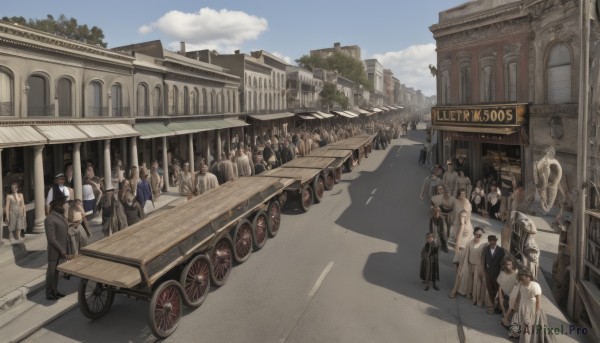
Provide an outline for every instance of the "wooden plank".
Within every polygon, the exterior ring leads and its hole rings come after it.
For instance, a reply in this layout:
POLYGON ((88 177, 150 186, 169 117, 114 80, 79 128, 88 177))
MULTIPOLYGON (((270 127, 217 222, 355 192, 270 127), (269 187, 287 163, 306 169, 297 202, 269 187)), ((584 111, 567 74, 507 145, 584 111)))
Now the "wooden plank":
POLYGON ((303 184, 313 178, 322 171, 317 169, 293 168, 277 168, 256 176, 261 177, 279 177, 290 178, 298 180, 303 184))
POLYGON ((294 167, 301 168, 324 169, 330 166, 335 160, 334 158, 318 157, 314 157, 309 156, 305 157, 299 157, 281 166, 287 168, 294 167))
POLYGON ((352 152, 351 153, 351 148, 347 151, 336 149, 331 150, 331 149, 320 148, 312 152, 307 156, 312 157, 327 157, 342 158, 346 159, 350 157, 352 152))
POLYGON ((142 280, 139 269, 134 267, 93 257, 81 255, 77 255, 74 259, 59 265, 58 269, 63 272, 83 278, 92 280, 117 287, 126 288, 131 288, 141 283, 142 280))

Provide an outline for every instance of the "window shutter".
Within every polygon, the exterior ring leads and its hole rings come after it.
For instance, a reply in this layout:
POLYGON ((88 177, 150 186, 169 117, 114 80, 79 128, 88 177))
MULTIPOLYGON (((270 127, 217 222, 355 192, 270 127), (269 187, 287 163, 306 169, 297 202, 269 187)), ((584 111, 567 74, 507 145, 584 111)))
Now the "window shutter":
POLYGON ((571 102, 571 65, 565 65, 561 66, 552 67, 548 68, 548 103, 567 103, 571 102))

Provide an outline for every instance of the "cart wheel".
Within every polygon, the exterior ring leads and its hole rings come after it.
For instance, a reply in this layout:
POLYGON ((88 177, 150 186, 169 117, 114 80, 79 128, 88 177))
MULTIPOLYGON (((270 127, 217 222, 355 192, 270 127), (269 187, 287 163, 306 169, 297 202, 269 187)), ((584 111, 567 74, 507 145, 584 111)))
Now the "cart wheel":
POLYGON ((319 175, 315 178, 313 188, 314 193, 313 195, 315 204, 316 203, 320 203, 322 200, 324 194, 325 188, 325 183, 322 176, 320 175, 319 175))
POLYGON ((333 170, 328 170, 327 174, 325 178, 325 190, 329 191, 332 190, 335 184, 335 175, 334 177, 335 171, 333 170))
POLYGON ((266 244, 268 233, 268 216, 266 212, 260 210, 255 216, 252 223, 253 231, 253 242, 254 250, 259 250, 266 244))
POLYGON ((352 154, 350 158, 347 159, 345 164, 346 166, 347 171, 350 172, 353 170, 354 164, 354 155, 352 154))
POLYGON ((210 285, 210 263, 208 257, 205 255, 198 255, 189 262, 182 271, 180 279, 180 283, 183 289, 183 301, 186 306, 194 308, 199 307, 207 297, 210 285))
POLYGON ((80 309, 84 316, 90 319, 96 319, 101 317, 108 312, 114 300, 115 293, 104 284, 98 283, 95 281, 81 278, 78 293, 78 301, 80 309))
POLYGON ((231 271, 233 263, 233 254, 231 240, 227 237, 222 237, 217 243, 212 250, 210 258, 211 264, 211 280, 212 284, 218 287, 224 285, 231 271))
POLYGON ((307 212, 312 204, 313 200, 313 191, 311 186, 307 184, 302 187, 302 188, 300 192, 299 201, 300 208, 303 212, 307 212))
POLYGON ((363 147, 364 151, 364 157, 367 158, 368 158, 369 152, 368 146, 366 145, 363 147))
POLYGON ((233 238, 234 246, 234 258, 237 263, 243 263, 249 258, 252 251, 253 245, 253 230, 252 225, 247 219, 243 219, 239 221, 234 230, 233 238))
POLYGON ((174 280, 168 280, 160 285, 153 293, 149 309, 149 323, 152 333, 158 338, 164 339, 171 335, 177 329, 182 313, 182 292, 180 284, 174 280))
POLYGON ((268 215, 267 227, 268 233, 270 237, 275 237, 279 231, 281 216, 281 209, 279 201, 273 200, 269 205, 267 209, 267 217, 268 215))
POLYGON ((340 168, 335 169, 334 174, 334 183, 337 184, 341 181, 342 173, 342 166, 338 167, 340 168))

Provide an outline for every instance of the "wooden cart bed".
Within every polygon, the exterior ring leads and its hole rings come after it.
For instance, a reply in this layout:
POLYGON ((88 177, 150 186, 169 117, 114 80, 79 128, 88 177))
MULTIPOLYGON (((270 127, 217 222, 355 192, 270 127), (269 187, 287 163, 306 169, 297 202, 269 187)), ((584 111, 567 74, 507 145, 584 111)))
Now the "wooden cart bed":
MULTIPOLYGON (((129 266, 133 269, 140 268, 145 279, 151 283, 164 274, 236 221, 282 191, 293 183, 295 179, 242 177, 192 199, 160 216, 150 218, 80 250, 80 254, 129 266)), ((113 284, 104 278, 100 279, 105 266, 98 263, 98 269, 86 268, 84 277, 79 271, 75 259, 60 265, 59 270, 119 287, 116 283, 123 284, 131 284, 119 278, 113 284)))
MULTIPOLYGON (((266 178, 285 178, 294 179, 298 181, 302 184, 306 183, 312 179, 322 171, 320 169, 298 168, 293 168, 277 168, 260 174, 255 176, 266 178)), ((299 185, 293 183, 292 187, 287 188, 299 189, 299 185)))
POLYGON ((332 167, 336 159, 335 158, 319 157, 308 156, 306 157, 300 157, 293 160, 282 165, 283 168, 302 168, 319 169, 323 170, 323 169, 332 167))

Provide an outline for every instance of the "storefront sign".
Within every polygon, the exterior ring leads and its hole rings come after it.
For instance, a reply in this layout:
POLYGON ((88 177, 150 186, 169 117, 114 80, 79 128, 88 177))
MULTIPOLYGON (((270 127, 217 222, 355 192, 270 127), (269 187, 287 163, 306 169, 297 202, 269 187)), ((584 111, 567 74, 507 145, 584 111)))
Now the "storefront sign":
POLYGON ((433 124, 445 124, 470 125, 522 125, 525 121, 525 117, 526 105, 520 105, 513 104, 509 105, 477 106, 458 106, 436 107, 432 108, 432 120, 433 124))

